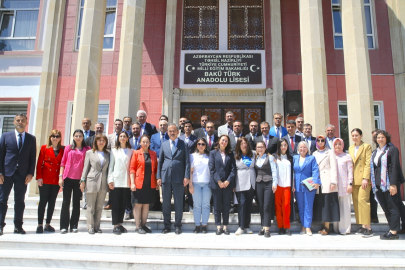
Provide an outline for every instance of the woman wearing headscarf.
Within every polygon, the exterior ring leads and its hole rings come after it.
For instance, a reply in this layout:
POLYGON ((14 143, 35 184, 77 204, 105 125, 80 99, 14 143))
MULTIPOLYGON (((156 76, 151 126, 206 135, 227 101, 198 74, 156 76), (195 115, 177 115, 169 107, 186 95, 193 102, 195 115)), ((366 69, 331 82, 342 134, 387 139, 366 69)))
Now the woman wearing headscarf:
POLYGON ((340 221, 339 202, 337 184, 337 163, 334 151, 326 147, 326 138, 321 135, 316 138, 316 146, 317 150, 312 154, 316 159, 319 169, 320 174, 321 186, 315 196, 314 205, 314 211, 313 220, 323 222, 323 228, 318 232, 322 235, 328 235, 330 222, 336 222, 340 221))
POLYGON ((341 138, 337 138, 333 140, 333 145, 332 149, 334 150, 337 162, 338 184, 339 207, 340 213, 340 222, 334 222, 333 225, 335 232, 343 235, 350 234, 351 228, 351 197, 353 181, 353 162, 349 154, 344 152, 344 142, 341 138))

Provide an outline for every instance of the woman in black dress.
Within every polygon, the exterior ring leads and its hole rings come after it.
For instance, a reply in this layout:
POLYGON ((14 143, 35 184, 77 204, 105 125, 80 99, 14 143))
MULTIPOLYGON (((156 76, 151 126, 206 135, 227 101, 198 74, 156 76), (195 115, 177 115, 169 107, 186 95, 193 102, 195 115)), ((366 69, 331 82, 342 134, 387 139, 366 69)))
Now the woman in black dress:
POLYGON ((150 137, 147 135, 143 135, 140 140, 141 149, 138 150, 133 153, 130 166, 130 172, 132 196, 131 201, 134 206, 133 211, 136 224, 136 230, 139 234, 152 233, 151 229, 146 224, 149 211, 149 204, 155 203, 157 184, 156 180, 157 166, 157 156, 155 152, 149 149, 150 143, 150 137))

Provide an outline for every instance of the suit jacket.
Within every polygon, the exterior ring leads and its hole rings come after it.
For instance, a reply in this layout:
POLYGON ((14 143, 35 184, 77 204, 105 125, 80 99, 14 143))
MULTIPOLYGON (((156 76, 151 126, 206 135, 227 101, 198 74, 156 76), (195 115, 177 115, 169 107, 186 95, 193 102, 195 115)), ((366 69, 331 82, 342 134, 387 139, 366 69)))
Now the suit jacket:
POLYGON ((255 160, 256 153, 254 151, 253 153, 253 157, 251 157, 252 161, 251 165, 248 168, 243 161, 241 157, 239 160, 235 159, 236 172, 236 176, 235 180, 236 184, 235 191, 239 192, 240 191, 246 191, 250 189, 251 187, 255 190, 256 181, 255 160))
MULTIPOLYGON (((316 145, 316 138, 312 136, 310 137, 311 141, 310 149, 311 155, 317 150, 316 145)), ((305 141, 305 138, 305 137, 301 139, 305 141)), ((298 152, 298 149, 297 150, 298 152)))
POLYGON ((230 134, 232 135, 229 135, 231 147, 231 150, 232 152, 235 151, 236 146, 237 142, 237 140, 235 136, 233 135, 235 134, 230 134))
POLYGON ((64 153, 64 146, 61 146, 58 156, 55 156, 53 148, 46 145, 42 145, 41 148, 37 163, 36 172, 36 179, 42 179, 44 184, 58 185, 61 161, 64 153))
MULTIPOLYGON (((270 135, 269 138, 268 144, 266 149, 266 153, 271 154, 271 155, 277 152, 277 148, 278 138, 270 135)), ((255 138, 255 144, 256 144, 261 141, 264 141, 263 136, 264 135, 262 135, 255 138)))
POLYGON ((228 181, 229 183, 227 189, 232 189, 235 187, 236 167, 234 155, 233 153, 228 153, 225 157, 225 163, 223 162, 221 154, 219 150, 214 150, 210 152, 209 162, 210 176, 210 185, 211 189, 219 189, 218 181, 228 181))
POLYGON ((132 155, 134 151, 133 149, 127 149, 126 155, 124 149, 120 148, 119 149, 113 148, 110 155, 110 162, 108 176, 108 183, 114 183, 114 187, 130 187, 130 163, 132 155))
MULTIPOLYGON (((376 166, 374 163, 374 172, 375 182, 377 185, 381 185, 381 160, 383 155, 387 154, 387 163, 389 180, 391 185, 399 185, 405 182, 401 176, 402 172, 401 164, 400 166, 399 152, 398 148, 392 145, 387 145, 383 153, 378 159, 378 163, 376 166)), ((374 159, 377 152, 377 148, 372 152, 371 162, 374 162, 374 159)))
POLYGON ((141 135, 138 139, 137 146, 135 149, 134 139, 132 138, 135 136, 131 135, 129 138, 130 146, 131 144, 132 149, 137 150, 139 150, 141 148, 140 141, 141 135))
MULTIPOLYGON (((86 139, 90 137, 95 135, 95 131, 90 130, 90 134, 86 139)), ((84 130, 83 131, 84 133, 84 130)))
MULTIPOLYGON (((326 142, 326 146, 328 149, 332 149, 333 151, 333 146, 329 144, 329 141, 327 137, 324 139, 326 140, 325 144, 326 142)), ((336 140, 336 138, 335 136, 332 140, 332 143, 335 138, 336 140)))
POLYGON ((158 158, 159 157, 160 153, 161 144, 165 141, 169 140, 169 137, 167 133, 165 135, 162 142, 160 136, 161 136, 160 131, 159 133, 153 134, 151 138, 151 140, 150 149, 155 152, 156 152, 158 158))
POLYGON ((110 158, 110 153, 104 153, 104 160, 102 166, 97 151, 90 150, 86 152, 84 164, 83 171, 81 178, 82 180, 86 180, 85 188, 85 192, 88 193, 108 192, 109 189, 107 184, 108 170, 110 158))
MULTIPOLYGON (((294 163, 293 161, 295 179, 294 184, 296 192, 309 192, 307 188, 303 186, 302 186, 301 182, 306 179, 310 177, 312 177, 313 182, 320 185, 322 184, 320 178, 319 168, 315 157, 313 156, 307 155, 303 164, 301 168, 299 165, 300 155, 296 155, 293 157, 294 163)), ((316 192, 314 190, 310 192, 316 192)))
POLYGON ((161 147, 160 152, 158 164, 157 179, 161 179, 163 183, 183 183, 184 178, 190 179, 190 169, 189 150, 187 146, 183 140, 178 139, 176 148, 173 155, 171 149, 171 140, 164 141, 161 147))
POLYGON ((288 134, 287 135, 283 137, 283 138, 287 140, 289 148, 289 152, 291 156, 298 154, 298 144, 301 142, 302 138, 302 137, 296 134, 295 133, 294 140, 295 140, 294 145, 294 149, 292 149, 291 145, 291 141, 288 134))
POLYGON ((5 133, 1 135, 0 144, 0 173, 8 177, 13 175, 16 169, 18 163, 18 170, 20 176, 25 178, 28 174, 34 175, 36 164, 36 137, 26 132, 25 133, 25 137, 21 151, 19 151, 17 142, 15 134, 15 130, 5 133))
POLYGON ((145 126, 144 133, 141 135, 147 135, 152 136, 152 135, 157 133, 156 126, 147 122, 146 121, 145 126))
POLYGON ((223 135, 228 135, 228 125, 227 123, 223 125, 218 128, 218 137, 219 137, 223 135))
POLYGON ((249 133, 245 135, 245 137, 248 141, 252 150, 255 150, 256 148, 256 143, 255 138, 261 136, 260 132, 259 134, 258 132, 256 137, 253 137, 250 132, 249 133))
MULTIPOLYGON (((198 138, 192 134, 190 134, 189 139, 189 141, 187 145, 190 153, 194 153, 195 151, 196 146, 196 142, 198 138)), ((180 136, 179 139, 185 141, 183 142, 187 142, 185 140, 186 137, 185 134, 184 134, 180 136)))
MULTIPOLYGON (((91 136, 86 139, 85 138, 85 142, 86 146, 90 146, 92 149, 95 138, 95 135, 93 135, 91 136)), ((108 137, 107 138, 108 140, 108 137)))
POLYGON ((205 138, 207 141, 207 150, 209 151, 213 150, 217 147, 218 143, 219 136, 218 138, 218 136, 214 134, 214 139, 211 143, 211 147, 209 144, 209 139, 206 138, 208 138, 208 134, 205 138))
POLYGON ((353 181, 353 185, 361 185, 363 179, 368 179, 368 183, 371 184, 370 175, 370 165, 372 153, 372 149, 370 145, 366 143, 362 143, 359 147, 356 157, 354 155, 355 145, 351 145, 349 148, 349 153, 352 158, 353 162, 353 172, 354 176, 353 181))
MULTIPOLYGON (((199 128, 195 130, 193 130, 193 135, 194 135, 198 138, 204 137, 205 139, 206 135, 204 130, 201 126, 201 128, 199 128)), ((218 135, 218 131, 216 129, 214 132, 214 135, 218 135)))
POLYGON ((337 162, 335 152, 329 149, 326 149, 324 154, 320 153, 319 150, 314 152, 313 155, 315 157, 318 164, 321 182, 322 193, 327 193, 338 192, 337 179, 338 179, 337 172, 337 162), (335 189, 331 192, 330 188, 331 183, 335 185, 335 189))
MULTIPOLYGON (((276 130, 275 126, 272 126, 270 129, 269 134, 272 136, 277 137, 276 130)), ((281 126, 281 130, 282 134, 281 137, 283 137, 287 135, 288 133, 287 129, 285 127, 281 126)))
MULTIPOLYGON (((135 181, 136 189, 142 189, 143 187, 145 171, 145 160, 143 150, 139 149, 141 150, 134 151, 131 159, 130 166, 130 174, 135 174, 135 181)), ((151 178, 150 180, 152 189, 155 189, 157 185, 156 172, 157 174, 157 157, 155 152, 149 149, 149 153, 151 161, 151 178)))
POLYGON ((109 149, 113 149, 115 147, 117 139, 117 133, 116 135, 115 131, 111 134, 107 135, 108 141, 108 143, 107 148, 109 149))

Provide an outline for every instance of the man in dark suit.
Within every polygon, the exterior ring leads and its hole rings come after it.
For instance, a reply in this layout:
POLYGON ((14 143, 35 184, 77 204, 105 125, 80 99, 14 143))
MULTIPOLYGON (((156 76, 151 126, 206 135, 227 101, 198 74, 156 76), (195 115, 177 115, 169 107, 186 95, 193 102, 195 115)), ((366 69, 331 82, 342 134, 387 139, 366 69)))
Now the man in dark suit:
MULTIPOLYGON (((206 129, 206 125, 209 121, 210 120, 208 116, 207 115, 203 115, 202 117, 201 115, 201 128, 199 128, 193 131, 193 135, 194 135, 198 138, 206 137, 207 133, 206 129)), ((215 135, 217 135, 217 131, 215 129, 215 135)))
POLYGON ((252 150, 255 150, 256 148, 255 138, 262 135, 258 131, 258 126, 259 128, 258 122, 254 121, 252 121, 251 123, 250 121, 249 127, 250 133, 248 133, 245 137, 248 141, 252 150))
POLYGON ((326 126, 326 132, 325 130, 326 136, 326 147, 333 150, 333 141, 336 137, 335 136, 335 127, 332 125, 330 124, 326 126))
POLYGON ((90 129, 92 124, 90 119, 89 118, 85 118, 82 120, 82 124, 84 136, 85 141, 88 137, 95 135, 95 132, 91 130, 90 129))
POLYGON ((141 126, 141 136, 145 134, 151 136, 156 133, 157 133, 156 127, 152 124, 146 122, 147 116, 147 115, 146 111, 142 110, 139 110, 137 113, 137 119, 141 126))
POLYGON ((231 150, 234 151, 236 146, 237 140, 241 137, 243 136, 243 126, 241 121, 239 120, 237 120, 233 122, 233 132, 230 134, 229 135, 231 146, 231 150))
POLYGON ((0 235, 3 235, 3 230, 6 224, 5 219, 8 207, 7 204, 10 192, 14 185, 14 198, 15 202, 14 207, 14 224, 15 226, 14 233, 21 234, 26 234, 22 227, 23 221, 23 215, 25 207, 25 202, 24 202, 27 186, 31 181, 35 171, 36 161, 36 137, 24 131, 28 123, 26 114, 17 114, 14 119, 15 130, 13 131, 2 134, 0 141, 0 226, 0 235))
POLYGON ((132 136, 132 117, 128 116, 125 116, 123 119, 123 130, 127 132, 128 136, 132 136))
POLYGON ((278 138, 270 135, 269 133, 270 129, 270 126, 268 122, 262 122, 260 125, 262 135, 255 138, 255 144, 260 141, 264 141, 266 145, 266 153, 271 154, 273 154, 277 152, 277 146, 278 138))
POLYGON ((282 138, 285 138, 287 140, 289 147, 289 152, 291 156, 296 155, 298 151, 298 145, 300 141, 301 143, 302 137, 296 134, 296 122, 293 120, 288 120, 286 126, 288 133, 287 135, 282 138))
POLYGON ((95 134, 91 136, 86 139, 85 140, 86 145, 92 147, 93 147, 94 140, 96 135, 101 134, 103 134, 104 130, 104 124, 101 122, 96 122, 95 127, 95 134))
POLYGON ((207 141, 207 150, 210 151, 214 149, 217 146, 218 142, 218 137, 215 133, 215 127, 213 122, 209 121, 208 123, 207 121, 206 128, 207 134, 205 137, 205 138, 207 141))
POLYGON ((186 143, 178 138, 178 127, 174 124, 170 124, 168 127, 169 140, 163 143, 160 152, 157 174, 157 182, 159 186, 162 186, 163 204, 164 228, 162 232, 164 234, 171 232, 171 203, 172 193, 173 191, 175 214, 175 234, 182 234, 181 226, 182 226, 181 222, 183 214, 183 205, 184 187, 189 184, 190 174, 190 168, 189 151, 186 143))
POLYGON ((141 134, 141 125, 138 123, 133 123, 131 129, 131 136, 129 137, 129 141, 132 148, 132 149, 137 150, 141 148, 140 142, 141 134))
POLYGON ((304 133, 304 138, 303 138, 308 144, 311 154, 311 155, 317 150, 316 145, 316 138, 312 136, 312 125, 308 123, 304 124, 304 129, 303 127, 304 133))
POLYGON ((181 117, 179 120, 179 131, 178 136, 180 136, 184 134, 185 133, 184 129, 184 125, 185 123, 188 119, 185 117, 181 117))
MULTIPOLYGON (((159 124, 160 122, 160 121, 164 120, 165 121, 168 123, 169 119, 168 120, 168 116, 165 115, 161 115, 159 118, 159 124)), ((160 132, 160 130, 161 129, 157 128, 157 132, 160 132)), ((158 154, 157 157, 159 156, 158 154)))

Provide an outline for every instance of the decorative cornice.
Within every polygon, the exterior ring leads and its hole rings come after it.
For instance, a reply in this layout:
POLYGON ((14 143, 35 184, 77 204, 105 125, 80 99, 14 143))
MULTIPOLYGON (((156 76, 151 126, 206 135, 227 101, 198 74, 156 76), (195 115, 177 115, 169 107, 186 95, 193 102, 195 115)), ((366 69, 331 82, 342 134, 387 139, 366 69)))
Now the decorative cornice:
POLYGON ((197 96, 195 97, 202 96, 254 96, 265 97, 266 95, 266 89, 180 89, 180 96, 197 96))

